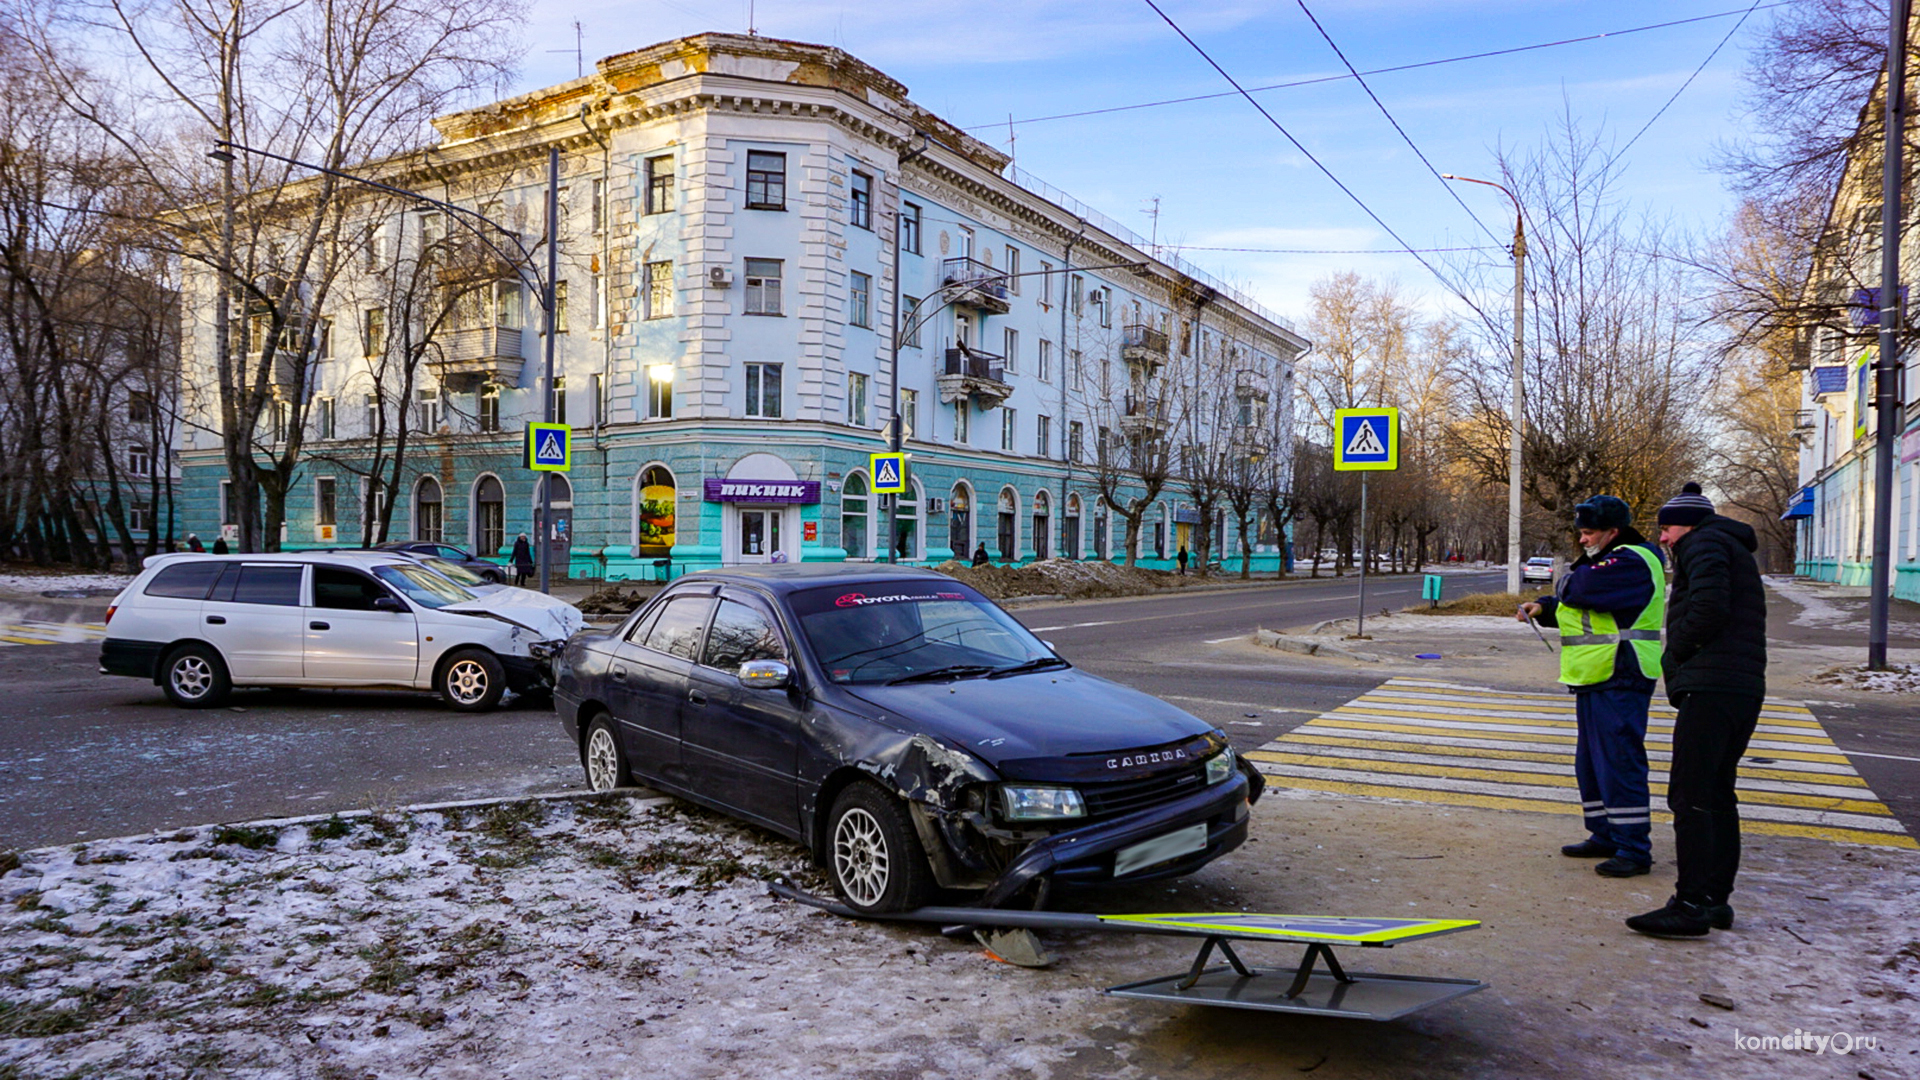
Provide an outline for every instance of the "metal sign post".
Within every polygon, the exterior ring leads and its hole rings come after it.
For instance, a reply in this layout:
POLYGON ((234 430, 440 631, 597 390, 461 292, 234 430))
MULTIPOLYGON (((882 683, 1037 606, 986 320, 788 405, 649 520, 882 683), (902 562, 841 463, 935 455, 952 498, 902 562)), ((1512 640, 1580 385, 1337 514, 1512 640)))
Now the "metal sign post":
POLYGON ((1367 526, 1367 472, 1397 470, 1399 451, 1398 409, 1394 408, 1355 409, 1336 410, 1334 428, 1334 470, 1339 471, 1361 471, 1360 528, 1361 565, 1359 583, 1359 613, 1356 636, 1363 636, 1366 605, 1366 581, 1370 560, 1367 526))

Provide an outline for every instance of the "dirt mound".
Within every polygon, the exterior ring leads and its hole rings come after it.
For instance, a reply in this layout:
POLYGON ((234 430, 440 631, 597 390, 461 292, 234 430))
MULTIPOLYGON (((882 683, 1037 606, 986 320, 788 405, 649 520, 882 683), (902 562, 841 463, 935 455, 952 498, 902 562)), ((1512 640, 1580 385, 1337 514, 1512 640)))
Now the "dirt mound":
POLYGON ((585 616, 623 616, 637 609, 645 600, 641 592, 623 590, 616 586, 608 585, 593 592, 575 605, 585 616))
POLYGON ((933 568, 966 583, 993 600, 1036 595, 1060 595, 1077 599, 1140 595, 1200 583, 1199 577, 1137 567, 1131 569, 1106 561, 1079 561, 1055 558, 1019 566, 971 566, 952 559, 933 568))

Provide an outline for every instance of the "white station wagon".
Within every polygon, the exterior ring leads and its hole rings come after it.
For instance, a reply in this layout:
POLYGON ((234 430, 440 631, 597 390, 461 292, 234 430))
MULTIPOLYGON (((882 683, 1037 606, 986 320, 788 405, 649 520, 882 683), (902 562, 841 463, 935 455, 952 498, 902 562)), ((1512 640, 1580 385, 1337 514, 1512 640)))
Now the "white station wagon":
POLYGON ((577 608, 538 592, 508 587, 477 594, 405 555, 367 550, 237 555, 172 554, 153 556, 108 610, 100 672, 153 680, 179 707, 198 708, 218 705, 233 687, 391 688, 436 691, 454 709, 479 712, 497 704, 506 691, 546 690, 551 684, 549 657, 585 622, 577 608))

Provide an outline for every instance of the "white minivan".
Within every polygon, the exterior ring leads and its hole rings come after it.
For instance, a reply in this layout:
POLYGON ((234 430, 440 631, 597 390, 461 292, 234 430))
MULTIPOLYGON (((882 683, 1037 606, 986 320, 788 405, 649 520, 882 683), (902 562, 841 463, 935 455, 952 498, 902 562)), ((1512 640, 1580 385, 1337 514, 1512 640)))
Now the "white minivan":
POLYGON ((171 554, 154 556, 109 608, 100 672, 153 680, 180 707, 216 706, 234 686, 415 689, 436 691, 454 709, 477 712, 495 706, 506 691, 524 692, 551 687, 550 657, 585 621, 576 607, 521 589, 477 594, 399 553, 331 551, 244 555, 171 554))

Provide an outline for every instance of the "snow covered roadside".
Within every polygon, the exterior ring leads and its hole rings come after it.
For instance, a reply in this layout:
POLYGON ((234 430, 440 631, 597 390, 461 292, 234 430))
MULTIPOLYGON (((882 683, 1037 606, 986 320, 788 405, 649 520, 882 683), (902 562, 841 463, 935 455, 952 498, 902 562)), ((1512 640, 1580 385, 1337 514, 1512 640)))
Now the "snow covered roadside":
POLYGON ((0 592, 38 596, 50 594, 88 593, 111 597, 133 580, 134 575, 105 573, 0 573, 0 592))
POLYGON ((1016 997, 992 1008, 925 1011, 935 1001, 1013 998, 994 986, 1018 974, 965 946, 853 924, 768 897, 763 879, 785 873, 806 889, 825 888, 800 849, 670 800, 622 796, 568 801, 528 801, 338 817, 291 825, 218 826, 28 852, 0 884, 0 1076, 181 1076, 735 1077, 744 1063, 766 1076, 868 1071, 921 1076, 932 1046, 941 1042, 942 1070, 974 1077, 1026 1074, 1070 1049, 1042 1050, 1016 997), (992 1028, 997 1037, 957 1061, 955 1047, 992 1028))

